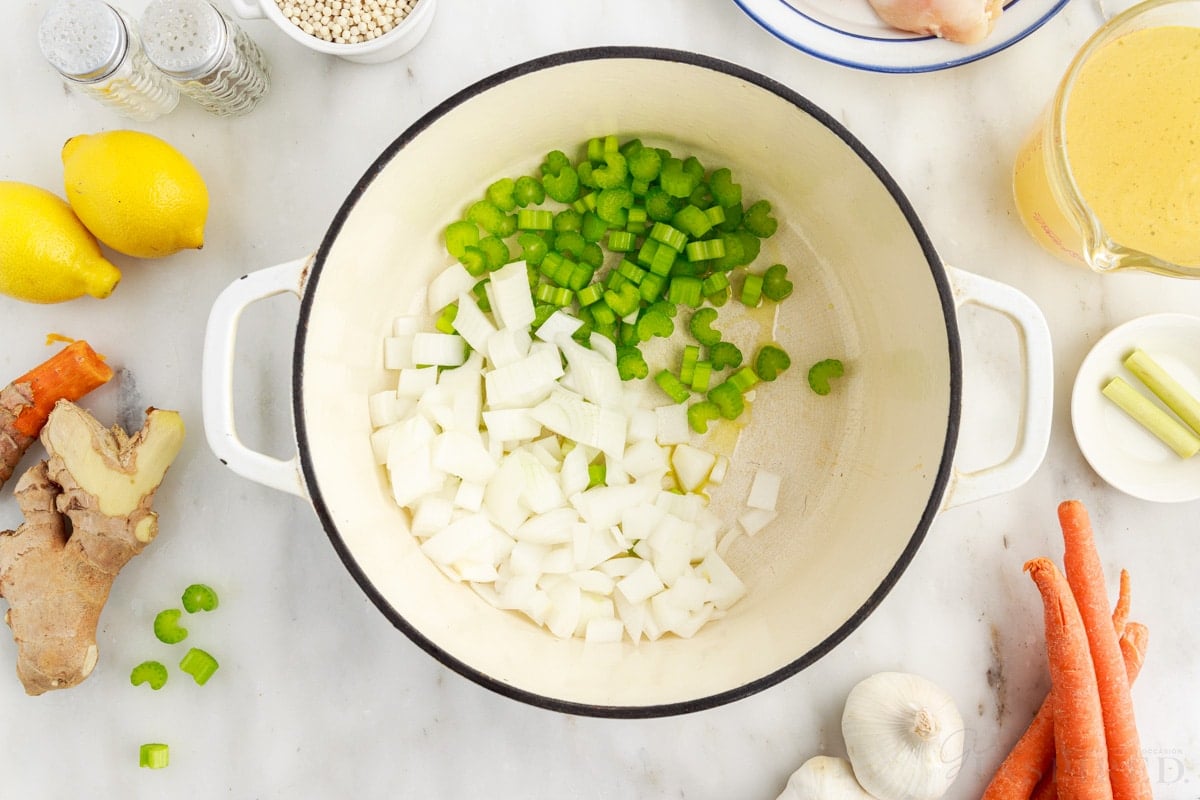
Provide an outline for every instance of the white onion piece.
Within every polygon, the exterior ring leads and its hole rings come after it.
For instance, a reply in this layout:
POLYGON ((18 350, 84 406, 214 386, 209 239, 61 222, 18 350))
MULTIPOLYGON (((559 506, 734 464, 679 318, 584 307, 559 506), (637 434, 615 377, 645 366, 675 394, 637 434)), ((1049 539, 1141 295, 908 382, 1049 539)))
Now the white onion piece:
POLYGON ((777 474, 760 468, 755 474, 746 504, 749 508, 766 510, 771 511, 775 510, 782 478, 777 474))
POLYGON ((493 323, 479 307, 473 294, 464 291, 457 299, 458 309, 454 318, 453 327, 474 351, 483 353, 487 351, 489 339, 497 330, 493 323))
POLYGON ((426 296, 429 312, 436 313, 459 298, 462 294, 471 290, 479 279, 472 276, 461 263, 455 262, 436 276, 429 285, 426 296))
POLYGON ((491 273, 490 279, 487 285, 490 289, 492 309, 498 320, 500 327, 517 328, 530 325, 536 317, 532 296, 530 292, 527 268, 524 261, 514 261, 491 273))

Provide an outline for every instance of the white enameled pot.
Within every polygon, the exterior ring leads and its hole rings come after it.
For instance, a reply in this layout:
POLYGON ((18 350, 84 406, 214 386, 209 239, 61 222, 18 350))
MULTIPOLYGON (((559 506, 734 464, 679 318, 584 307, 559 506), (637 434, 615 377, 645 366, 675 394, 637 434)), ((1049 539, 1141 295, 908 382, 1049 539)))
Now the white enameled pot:
POLYGON ((939 510, 1014 489, 1029 479, 1043 458, 1049 435, 1052 394, 1051 343, 1044 318, 1031 299, 1005 284, 944 266, 910 205, 877 160, 833 118, 785 86, 734 65, 689 53, 641 48, 604 48, 558 54, 511 68, 464 90, 425 115, 386 150, 353 189, 313 256, 249 274, 224 290, 211 312, 204 355, 204 414, 209 444, 222 461, 242 476, 310 499, 339 557, 377 607, 417 644, 457 672, 510 697, 575 714, 654 717, 701 709, 746 696, 792 675, 825 654, 871 613, 909 565, 939 510), (780 220, 779 232, 764 243, 761 262, 791 264, 797 288, 781 309, 775 336, 799 366, 836 354, 850 365, 835 394, 818 400, 797 376, 794 391, 757 404, 737 444, 729 492, 744 495, 751 473, 761 466, 784 476, 779 520, 756 538, 741 537, 727 557, 748 586, 748 596, 692 638, 600 646, 559 639, 512 613, 497 610, 438 570, 419 550, 371 452, 366 397, 395 381, 382 367, 382 342, 395 315, 405 313, 446 260, 439 233, 493 180, 533 173, 545 153, 609 133, 641 138, 731 169, 749 197, 771 199, 780 220), (1014 450, 1002 463, 965 474, 954 467, 963 377, 956 310, 971 303, 1002 313, 1018 328, 1025 397, 1014 450), (255 301, 286 291, 301 297, 293 360, 293 413, 298 455, 283 461, 252 451, 238 439, 233 412, 232 362, 239 315, 255 301), (511 108, 571 108, 571 113, 513 116, 511 108))
POLYGON ((413 49, 427 33, 433 19, 437 0, 419 0, 408 15, 394 28, 386 34, 370 41, 351 44, 341 44, 330 42, 308 34, 290 21, 274 0, 229 0, 236 14, 245 19, 267 18, 291 39, 304 46, 315 51, 336 56, 356 63, 380 63, 396 59, 413 49))

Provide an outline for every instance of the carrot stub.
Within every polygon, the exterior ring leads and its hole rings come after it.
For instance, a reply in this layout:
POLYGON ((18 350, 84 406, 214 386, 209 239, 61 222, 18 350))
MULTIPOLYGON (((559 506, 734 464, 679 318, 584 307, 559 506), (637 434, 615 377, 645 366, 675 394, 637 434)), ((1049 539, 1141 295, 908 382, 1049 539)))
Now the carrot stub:
POLYGON ((1142 756, 1125 665, 1118 640, 1118 633, 1112 625, 1103 571, 1095 543, 1093 531, 1086 508, 1078 500, 1069 500, 1059 504, 1058 513, 1064 541, 1063 566, 1070 589, 1077 603, 1087 637, 1102 707, 1104 740, 1106 744, 1114 800, 1152 800, 1152 793, 1149 778, 1142 756))
POLYGON ((85 341, 76 341, 0 390, 0 487, 11 476, 21 457, 41 431, 55 405, 61 399, 76 401, 112 378, 114 372, 85 341))
POLYGON ((1065 577, 1048 558, 1037 558, 1026 563, 1025 568, 1036 584, 1043 600, 1046 644, 1051 684, 1055 749, 1055 779, 1060 800, 1111 800, 1112 795, 1099 692, 1081 614, 1065 577))

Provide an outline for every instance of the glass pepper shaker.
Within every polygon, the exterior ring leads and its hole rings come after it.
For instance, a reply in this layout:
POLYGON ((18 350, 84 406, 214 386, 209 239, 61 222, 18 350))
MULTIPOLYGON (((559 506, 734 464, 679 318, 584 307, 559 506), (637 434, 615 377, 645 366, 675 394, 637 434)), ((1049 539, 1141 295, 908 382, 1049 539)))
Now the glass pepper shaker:
POLYGON ((181 92, 210 112, 222 116, 233 116, 246 113, 255 107, 269 89, 270 81, 267 63, 261 50, 240 27, 206 0, 152 0, 141 18, 141 36, 148 59, 176 84, 181 92))
POLYGON ((45 13, 39 28, 39 46, 44 56, 74 88, 134 120, 149 121, 173 110, 178 103, 179 93, 176 87, 148 61, 142 49, 132 20, 119 10, 101 0, 59 0, 45 13))

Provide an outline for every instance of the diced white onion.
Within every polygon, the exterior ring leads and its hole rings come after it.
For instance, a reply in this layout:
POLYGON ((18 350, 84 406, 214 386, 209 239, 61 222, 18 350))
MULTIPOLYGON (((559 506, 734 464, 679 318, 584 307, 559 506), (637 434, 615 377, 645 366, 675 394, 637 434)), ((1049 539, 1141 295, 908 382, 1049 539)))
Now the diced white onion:
POLYGON ((488 358, 494 368, 505 367, 518 362, 528 355, 532 341, 527 327, 519 328, 502 328, 489 336, 486 350, 488 358))
POLYGON ((660 445, 667 446, 689 442, 691 434, 687 418, 687 407, 683 404, 669 404, 655 409, 657 425, 656 436, 657 441, 660 445))
POLYGON ((715 462, 715 456, 708 452, 684 443, 674 446, 671 457, 671 464, 681 489, 687 492, 694 492, 700 489, 706 482, 715 462))
POLYGON ((397 394, 402 397, 413 398, 418 398, 436 385, 438 371, 436 365, 426 367, 416 367, 404 368, 400 370, 397 386, 397 394))
POLYGON ((488 317, 479 307, 472 292, 465 292, 458 297, 458 307, 453 324, 454 329, 467 343, 474 351, 486 353, 490 337, 496 332, 496 328, 488 317))
POLYGON ((582 320, 561 309, 557 309, 535 330, 535 337, 547 342, 555 342, 559 336, 571 337, 582 325, 582 320))
POLYGON ((522 261, 514 261, 493 272, 488 284, 490 288, 492 309, 502 327, 516 328, 530 325, 536 317, 526 264, 522 261))
POLYGON ((739 515, 738 520, 739 523, 746 533, 752 536, 761 531, 775 519, 777 512, 773 510, 758 509, 750 508, 739 515))
POLYGON ((430 365, 455 367, 463 364, 467 357, 465 340, 457 334, 421 332, 413 335, 411 353, 411 360, 421 367, 430 365))
POLYGON ((436 313, 459 298, 462 294, 471 290, 479 279, 471 275, 460 262, 455 262, 436 276, 429 285, 427 292, 427 304, 430 312, 436 313))
POLYGON ((773 511, 775 510, 782 478, 777 474, 760 468, 755 474, 746 503, 749 508, 773 511))
POLYGON ((410 333, 387 337, 384 341, 384 368, 390 370, 395 370, 415 367, 416 363, 412 356, 412 347, 415 334, 410 333))

